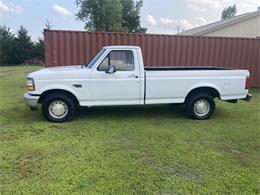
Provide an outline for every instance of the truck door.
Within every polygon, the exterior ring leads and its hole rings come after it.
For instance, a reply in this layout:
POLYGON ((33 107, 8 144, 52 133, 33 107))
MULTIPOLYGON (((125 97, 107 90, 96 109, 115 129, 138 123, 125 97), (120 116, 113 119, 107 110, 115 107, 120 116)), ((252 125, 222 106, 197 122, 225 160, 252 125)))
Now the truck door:
POLYGON ((94 68, 91 74, 90 85, 91 100, 93 105, 127 105, 140 104, 140 83, 139 68, 135 49, 127 49, 125 50, 111 50, 103 60, 103 61, 94 68))

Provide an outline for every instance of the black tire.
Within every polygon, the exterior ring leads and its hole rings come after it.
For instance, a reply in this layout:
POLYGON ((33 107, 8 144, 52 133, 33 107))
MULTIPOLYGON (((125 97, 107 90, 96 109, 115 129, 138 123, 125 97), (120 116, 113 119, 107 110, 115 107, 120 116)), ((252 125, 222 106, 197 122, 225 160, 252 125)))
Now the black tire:
POLYGON ((210 95, 206 93, 199 92, 197 93, 192 94, 186 99, 185 103, 185 107, 186 113, 190 118, 199 120, 203 120, 208 119, 211 117, 215 110, 215 103, 214 98, 210 95), (203 105, 203 109, 205 106, 206 110, 203 114, 203 112, 199 113, 196 108, 201 102, 203 105))
POLYGON ((42 112, 44 116, 48 121, 55 122, 63 122, 71 120, 74 116, 76 111, 76 107, 75 103, 71 97, 65 94, 61 93, 52 93, 54 94, 49 94, 49 95, 45 97, 42 103, 42 112), (61 105, 66 105, 66 115, 64 112, 64 116, 62 116, 59 118, 54 117, 53 114, 50 113, 49 108, 50 104, 54 102, 55 101, 65 103, 61 105))

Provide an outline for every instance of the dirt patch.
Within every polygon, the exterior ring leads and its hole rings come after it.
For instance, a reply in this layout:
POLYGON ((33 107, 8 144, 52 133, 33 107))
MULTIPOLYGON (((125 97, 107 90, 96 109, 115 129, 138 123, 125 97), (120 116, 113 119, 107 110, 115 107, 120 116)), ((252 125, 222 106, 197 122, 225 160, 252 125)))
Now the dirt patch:
POLYGON ((109 145, 115 148, 121 147, 119 148, 123 149, 128 150, 130 149, 134 149, 132 148, 136 146, 135 145, 134 142, 130 139, 124 136, 116 136, 112 137, 109 141, 109 145))
POLYGON ((237 159, 245 166, 250 166, 250 159, 247 154, 246 154, 241 151, 240 150, 229 147, 225 147, 224 150, 224 152, 230 156, 231 156, 237 159))
POLYGON ((16 160, 16 163, 19 170, 20 176, 23 178, 28 178, 36 174, 37 174, 37 170, 40 166, 40 162, 44 157, 44 156, 41 150, 37 149, 31 149, 33 150, 28 150, 21 152, 16 160))
POLYGON ((163 165, 160 167, 159 168, 160 171, 170 175, 174 175, 185 180, 191 180, 202 183, 202 177, 200 173, 196 170, 187 166, 179 164, 175 164, 173 165, 163 165))
POLYGON ((31 135, 35 136, 43 133, 44 131, 44 129, 40 128, 31 127, 29 131, 31 132, 31 135))
POLYGON ((114 136, 116 137, 112 137, 112 140, 111 138, 110 143, 117 144, 125 144, 130 143, 130 141, 127 137, 123 136, 114 136))
POLYGON ((146 157, 141 160, 143 164, 152 168, 164 174, 182 179, 182 180, 191 181, 191 180, 196 182, 201 183, 203 182, 203 178, 200 172, 197 170, 188 166, 177 163, 172 164, 162 163, 153 159, 152 157, 146 157))
POLYGON ((9 119, 9 115, 8 117, 9 114, 7 109, 3 110, 5 109, 1 109, 0 112, 0 116, 4 118, 9 119))
POLYGON ((57 130, 64 130, 64 128, 65 127, 56 125, 53 125, 49 126, 49 128, 57 130))
POLYGON ((20 138, 22 137, 18 134, 14 132, 0 132, 0 140, 3 141, 12 141, 16 139, 20 138))

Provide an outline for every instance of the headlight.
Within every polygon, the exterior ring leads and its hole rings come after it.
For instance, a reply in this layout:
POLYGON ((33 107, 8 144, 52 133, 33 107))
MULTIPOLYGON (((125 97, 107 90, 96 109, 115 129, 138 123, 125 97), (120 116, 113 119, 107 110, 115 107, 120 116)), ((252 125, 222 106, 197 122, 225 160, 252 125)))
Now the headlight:
POLYGON ((30 91, 34 91, 35 89, 34 80, 31 78, 27 78, 27 90, 30 91))

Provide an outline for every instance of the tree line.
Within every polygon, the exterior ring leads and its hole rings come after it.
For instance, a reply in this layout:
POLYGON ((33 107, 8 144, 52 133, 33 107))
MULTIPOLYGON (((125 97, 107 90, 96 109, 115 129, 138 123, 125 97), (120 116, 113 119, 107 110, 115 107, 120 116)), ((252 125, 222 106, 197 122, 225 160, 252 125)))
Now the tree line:
POLYGON ((5 26, 0 26, 0 65, 11 64, 21 64, 33 58, 38 59, 38 61, 44 61, 44 43, 43 39, 38 39, 38 41, 34 42, 32 40, 28 33, 27 29, 22 26, 20 26, 20 27, 16 34, 8 27, 4 25, 5 26))
MULTIPOLYGON (((88 31, 121 32, 141 33, 145 33, 147 29, 140 26, 140 10, 143 4, 143 0, 74 0, 79 9, 78 13, 75 15, 75 19, 80 20, 85 23, 85 29, 88 31)), ((43 39, 33 42, 30 37, 27 30, 22 25, 16 34, 7 26, 0 26, 0 65, 11 64, 21 64, 26 62, 31 59, 37 59, 43 62, 44 58, 44 43, 43 39)), ((48 20, 44 27, 50 30, 51 26, 48 20)))

